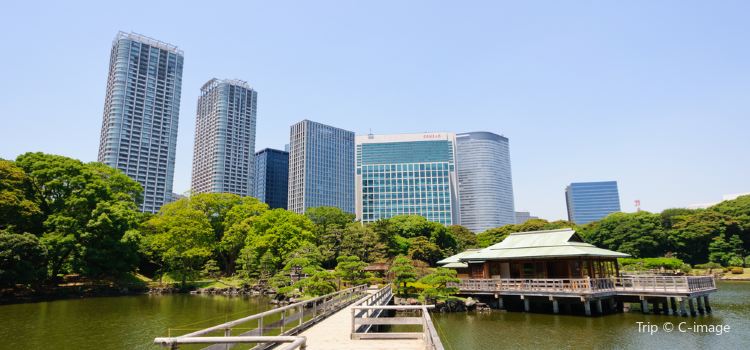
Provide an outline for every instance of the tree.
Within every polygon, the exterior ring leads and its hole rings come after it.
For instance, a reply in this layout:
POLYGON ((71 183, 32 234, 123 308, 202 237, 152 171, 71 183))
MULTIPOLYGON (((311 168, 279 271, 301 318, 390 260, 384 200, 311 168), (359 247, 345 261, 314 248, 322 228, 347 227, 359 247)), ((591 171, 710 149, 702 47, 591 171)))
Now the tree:
POLYGON ((46 250, 37 237, 29 233, 17 234, 0 230, 0 287, 11 287, 17 284, 35 284, 43 280, 46 276, 46 250))
POLYGON ((394 282, 397 287, 397 294, 402 295, 406 293, 407 283, 416 281, 417 273, 412 261, 407 257, 402 255, 395 258, 392 264, 389 272, 394 275, 394 282))
POLYGON ((613 213, 598 221, 588 224, 582 231, 583 238, 590 243, 599 247, 629 254, 636 258, 643 257, 654 257, 663 256, 667 249, 667 238, 662 226, 662 217, 658 214, 654 214, 644 211, 633 213, 613 213))
POLYGON ((475 234, 465 227, 460 225, 452 225, 447 227, 451 234, 455 237, 457 244, 456 251, 460 252, 477 247, 477 238, 475 234))
POLYGON ((322 270, 300 281, 295 285, 303 291, 305 295, 315 296, 319 296, 335 292, 336 290, 336 286, 334 282, 335 276, 329 272, 322 270))
POLYGON ((431 265, 433 265, 444 256, 440 248, 425 237, 420 236, 410 239, 409 255, 411 259, 424 261, 431 265))
POLYGON ((388 254, 386 244, 378 240, 378 236, 374 231, 370 225, 363 225, 359 223, 351 223, 345 228, 345 233, 341 242, 340 255, 354 255, 359 257, 362 261, 371 262, 381 262, 386 260, 388 254))
POLYGON ((364 269, 368 264, 363 262, 356 256, 340 256, 336 259, 338 263, 335 269, 335 274, 348 284, 352 286, 361 284, 365 282, 367 277, 364 269))
POLYGON ((489 229, 481 233, 477 234, 477 243, 480 248, 487 247, 501 242, 510 234, 516 232, 525 232, 543 230, 547 230, 567 228, 571 228, 576 229, 575 225, 567 221, 556 221, 550 222, 543 219, 531 219, 519 225, 510 224, 495 228, 489 229))
POLYGON ((350 213, 345 212, 337 207, 322 206, 320 207, 314 207, 306 209, 305 215, 314 225, 314 232, 318 239, 318 243, 325 258, 324 266, 332 267, 340 253, 341 246, 347 230, 346 229, 348 225, 354 222, 355 215, 350 213))
POLYGON ((136 246, 132 240, 130 232, 135 229, 143 214, 139 213, 135 204, 141 201, 142 189, 140 185, 120 171, 99 163, 85 164, 77 160, 65 157, 40 153, 26 153, 17 158, 15 165, 23 170, 27 177, 27 199, 33 201, 40 210, 40 218, 44 228, 40 241, 46 247, 49 265, 49 274, 54 277, 62 273, 78 273, 92 278, 113 277, 134 270, 137 262, 136 246))
POLYGON ((714 237, 708 248, 709 252, 709 261, 721 264, 723 266, 728 266, 731 259, 735 256, 732 250, 732 246, 726 241, 723 235, 719 235, 721 236, 714 237))
POLYGON ((458 283, 461 281, 457 277, 457 273, 455 270, 446 268, 437 268, 431 273, 419 280, 420 282, 429 286, 430 287, 424 289, 422 293, 422 297, 437 300, 444 299, 459 292, 459 288, 450 286, 447 285, 450 283, 458 283))
POLYGON ((144 235, 141 241, 142 250, 147 257, 162 268, 163 272, 170 272, 175 274, 180 278, 183 289, 188 279, 195 277, 212 255, 212 250, 216 242, 214 232, 209 221, 202 211, 192 208, 188 199, 166 204, 160 209, 159 213, 144 223, 142 228, 144 235))
POLYGON ((281 209, 272 209, 265 212, 252 220, 251 224, 247 226, 245 245, 242 249, 238 261, 242 265, 245 272, 250 275, 256 275, 259 271, 261 258, 267 255, 266 261, 275 271, 281 268, 288 255, 305 243, 315 243, 315 237, 312 222, 305 216, 281 209))
POLYGON ((694 214, 673 217, 674 222, 671 230, 668 231, 668 241, 675 254, 679 258, 691 264, 703 263, 709 260, 709 252, 708 247, 713 241, 714 237, 723 236, 725 237, 741 233, 741 229, 738 223, 732 217, 710 210, 697 210, 694 214))
POLYGON ((17 232, 28 232, 37 234, 41 234, 43 230, 41 210, 38 205, 29 195, 31 190, 30 185, 30 180, 23 170, 10 161, 0 159, 0 230, 13 228, 12 231, 17 232))
POLYGON ((218 256, 222 259, 225 271, 229 276, 236 271, 235 265, 247 238, 247 233, 251 230, 254 220, 268 210, 268 205, 259 201, 257 198, 249 197, 242 197, 239 201, 227 211, 222 222, 223 234, 217 235, 219 240, 216 249, 218 256))

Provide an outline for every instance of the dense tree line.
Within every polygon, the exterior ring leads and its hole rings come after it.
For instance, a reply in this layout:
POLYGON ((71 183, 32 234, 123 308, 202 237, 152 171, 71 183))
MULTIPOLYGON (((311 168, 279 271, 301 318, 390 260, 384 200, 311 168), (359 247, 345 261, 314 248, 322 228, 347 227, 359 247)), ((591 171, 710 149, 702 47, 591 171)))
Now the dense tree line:
MULTIPOLYGON (((170 275, 184 281, 203 275, 239 276, 249 279, 267 281, 280 289, 304 289, 317 293, 340 287, 332 284, 337 278, 345 284, 355 284, 368 279, 360 270, 369 263, 396 261, 400 284, 416 280, 418 274, 405 266, 407 261, 418 260, 433 267, 438 260, 469 248, 486 247, 501 241, 512 232, 575 227, 589 243, 627 253, 635 257, 676 257, 692 264, 714 262, 724 265, 738 265, 750 249, 750 195, 723 202, 708 209, 670 209, 658 214, 646 212, 612 214, 601 220, 579 227, 565 221, 530 220, 522 224, 497 227, 476 235, 460 225, 445 226, 418 216, 397 216, 364 225, 355 221, 354 215, 331 207, 309 208, 304 215, 280 209, 270 209, 255 198, 226 194, 197 194, 165 205, 154 215, 139 212, 137 205, 143 196, 141 186, 118 170, 99 163, 85 163, 70 158, 40 153, 26 153, 12 161, 0 160, 0 285, 55 283, 65 274, 77 274, 92 279, 117 279, 136 271, 151 276, 170 275), (291 281, 289 276, 295 272, 308 278, 291 281)), ((432 281, 437 287, 447 277, 442 273, 432 281)))

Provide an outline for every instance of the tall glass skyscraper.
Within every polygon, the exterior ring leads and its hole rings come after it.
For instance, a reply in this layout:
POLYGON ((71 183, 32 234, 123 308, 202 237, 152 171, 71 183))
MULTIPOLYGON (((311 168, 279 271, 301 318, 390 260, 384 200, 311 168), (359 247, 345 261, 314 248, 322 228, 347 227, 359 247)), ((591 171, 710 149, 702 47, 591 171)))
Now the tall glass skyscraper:
POLYGON ((196 193, 232 193, 247 197, 254 193, 254 183, 255 165, 254 160, 255 144, 257 94, 245 81, 212 79, 202 86, 197 108, 191 190, 196 193))
POLYGON ((144 190, 143 201, 138 206, 145 212, 154 212, 171 199, 172 193, 183 67, 183 52, 175 46, 137 34, 119 32, 112 45, 98 157, 98 161, 121 170, 141 184, 144 190))
POLYGON ((270 208, 281 208, 286 209, 288 202, 289 158, 289 153, 284 151, 267 148, 260 151, 255 154, 255 171, 256 175, 254 196, 263 202, 269 205, 270 208))
POLYGON ((290 136, 288 202, 288 210, 303 214, 307 208, 321 206, 330 206, 337 207, 346 212, 354 213, 354 133, 349 131, 307 120, 303 120, 291 127, 290 136))
POLYGON ((599 220, 612 213, 621 211, 617 183, 616 181, 606 181, 604 182, 593 182, 571 183, 565 190, 569 221, 579 225, 586 224, 593 221, 599 220))
POLYGON ((418 134, 374 135, 356 136, 357 217, 363 222, 370 222, 403 214, 421 215, 427 219, 447 225, 459 223, 459 218, 455 155, 455 133, 423 133, 418 134))
POLYGON ((492 228, 515 223, 514 198, 513 192, 509 146, 509 140, 505 137, 489 132, 472 132, 456 134, 457 148, 457 156, 460 202, 461 225, 476 233, 492 228))

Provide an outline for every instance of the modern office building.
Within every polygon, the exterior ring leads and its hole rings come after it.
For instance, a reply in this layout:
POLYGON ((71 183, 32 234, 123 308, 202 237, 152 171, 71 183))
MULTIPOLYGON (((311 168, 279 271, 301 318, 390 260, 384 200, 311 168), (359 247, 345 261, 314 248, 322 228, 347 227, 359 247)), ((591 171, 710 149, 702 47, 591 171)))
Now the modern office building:
POLYGON ((522 224, 529 220, 534 219, 538 219, 538 217, 537 216, 533 216, 528 212, 520 212, 516 211, 515 214, 515 223, 518 224, 522 224))
POLYGON ((144 190, 143 199, 139 206, 142 211, 154 213, 165 203, 171 200, 172 193, 183 67, 183 52, 175 46, 137 34, 119 32, 112 45, 98 157, 98 161, 121 170, 130 177, 141 184, 144 190))
POLYGON ((363 222, 370 222, 403 214, 420 215, 431 221, 439 222, 446 225, 458 224, 460 220, 456 167, 456 138, 454 133, 417 133, 413 134, 377 135, 356 136, 356 178, 357 186, 356 215, 363 222))
POLYGON ((616 181, 606 181, 602 182, 590 182, 572 183, 566 187, 565 193, 568 212, 568 220, 576 224, 581 225, 601 219, 612 213, 621 211, 618 189, 616 181))
POLYGON ((255 164, 254 160, 255 146, 257 93, 245 81, 211 79, 201 87, 201 95, 198 100, 195 133, 191 188, 194 193, 230 193, 247 196, 254 194, 254 185, 255 164))
POLYGON ((346 212, 354 213, 354 133, 349 131, 307 120, 304 120, 292 126, 290 132, 288 209, 301 214, 309 207, 327 206, 337 207, 346 212))
POLYGON ((460 208, 461 224, 476 233, 492 228, 515 223, 514 199, 512 182, 509 143, 508 138, 489 132, 471 132, 456 134, 457 152, 458 180, 460 197, 460 208))
POLYGON ((289 159, 289 154, 288 152, 267 148, 260 151, 255 154, 255 185, 254 196, 263 202, 269 205, 271 209, 280 208, 286 209, 288 203, 289 159))

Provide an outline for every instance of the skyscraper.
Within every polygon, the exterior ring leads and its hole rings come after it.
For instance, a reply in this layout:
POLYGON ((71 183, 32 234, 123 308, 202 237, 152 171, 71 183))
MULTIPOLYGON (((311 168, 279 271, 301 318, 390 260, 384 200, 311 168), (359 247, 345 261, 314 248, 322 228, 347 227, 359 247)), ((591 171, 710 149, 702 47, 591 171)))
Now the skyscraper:
POLYGON ((513 192, 509 146, 509 141, 506 137, 488 132, 471 132, 456 134, 461 224, 476 233, 492 228, 515 223, 514 198, 513 192))
POLYGON ((255 144, 257 94, 245 81, 211 79, 202 86, 197 108, 191 190, 196 193, 232 193, 244 196, 252 195, 254 191, 254 184, 255 165, 254 160, 255 144))
POLYGON ((303 120, 291 127, 290 134, 288 210, 303 214, 307 208, 321 206, 330 206, 337 207, 349 213, 354 213, 354 133, 341 129, 307 120, 303 120))
POLYGON ((170 201, 172 193, 183 67, 183 52, 175 46, 137 34, 119 32, 112 45, 98 157, 98 161, 121 170, 130 177, 141 184, 144 190, 143 200, 138 206, 145 212, 156 212, 166 202, 170 201))
POLYGON ((286 209, 288 203, 289 161, 289 152, 267 148, 260 151, 255 154, 255 171, 256 175, 254 196, 263 202, 269 205, 270 208, 281 208, 286 209))
POLYGON ((586 224, 603 218, 611 213, 620 211, 620 205, 618 189, 616 181, 606 181, 604 182, 591 182, 571 183, 565 190, 569 221, 579 225, 586 224))
POLYGON ((356 136, 356 178, 357 188, 356 209, 357 217, 364 222, 371 222, 403 214, 421 215, 427 219, 447 225, 460 223, 455 158, 455 133, 417 133, 413 134, 379 135, 356 136))

